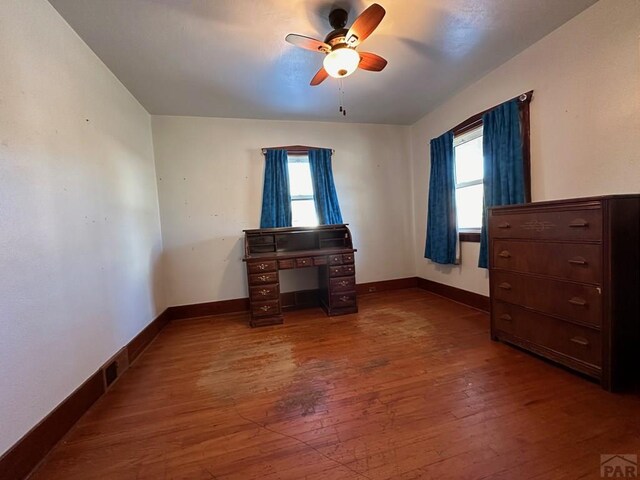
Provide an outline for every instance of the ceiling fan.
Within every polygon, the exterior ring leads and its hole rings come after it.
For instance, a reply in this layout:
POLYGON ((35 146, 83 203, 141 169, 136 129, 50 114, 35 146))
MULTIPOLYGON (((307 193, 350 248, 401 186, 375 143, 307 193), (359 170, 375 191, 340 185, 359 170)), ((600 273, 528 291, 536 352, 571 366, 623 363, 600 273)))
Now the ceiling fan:
POLYGON ((348 12, 340 8, 332 10, 329 16, 329 21, 334 30, 327 35, 324 42, 306 36, 295 34, 288 34, 284 40, 294 45, 309 50, 325 53, 323 67, 319 70, 310 82, 310 86, 317 86, 329 76, 336 78, 343 78, 349 76, 358 68, 370 71, 382 71, 388 63, 385 59, 375 54, 366 52, 357 52, 356 48, 377 28, 386 13, 383 7, 378 4, 372 4, 357 18, 349 29, 345 28, 348 17, 348 12))

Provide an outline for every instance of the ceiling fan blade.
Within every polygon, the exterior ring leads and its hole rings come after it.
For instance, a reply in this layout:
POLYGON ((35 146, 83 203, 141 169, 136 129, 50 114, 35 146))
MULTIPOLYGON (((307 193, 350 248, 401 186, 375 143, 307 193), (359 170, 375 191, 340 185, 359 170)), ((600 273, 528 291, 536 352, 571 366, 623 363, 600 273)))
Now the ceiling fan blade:
POLYGON ((375 54, 366 52, 359 52, 361 59, 358 68, 365 70, 372 71, 380 71, 384 69, 387 64, 387 60, 375 54))
POLYGON ((310 83, 311 86, 316 86, 323 82, 329 75, 328 74, 326 70, 325 70, 323 66, 316 74, 313 78, 310 83))
POLYGON ((375 30, 382 20, 386 12, 384 8, 378 4, 374 3, 363 12, 355 21, 349 30, 346 36, 346 41, 348 45, 355 46, 361 43, 375 30))
POLYGON ((308 50, 326 53, 331 50, 330 45, 315 39, 301 35, 295 34, 288 34, 285 38, 286 41, 294 45, 308 50))

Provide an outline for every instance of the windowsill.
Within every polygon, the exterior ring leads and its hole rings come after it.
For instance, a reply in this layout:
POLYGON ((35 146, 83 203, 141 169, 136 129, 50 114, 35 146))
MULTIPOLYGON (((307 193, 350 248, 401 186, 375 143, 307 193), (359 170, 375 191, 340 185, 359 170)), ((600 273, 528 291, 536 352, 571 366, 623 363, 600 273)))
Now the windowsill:
POLYGON ((471 242, 480 243, 480 229, 467 229, 459 231, 459 238, 460 242, 471 242))

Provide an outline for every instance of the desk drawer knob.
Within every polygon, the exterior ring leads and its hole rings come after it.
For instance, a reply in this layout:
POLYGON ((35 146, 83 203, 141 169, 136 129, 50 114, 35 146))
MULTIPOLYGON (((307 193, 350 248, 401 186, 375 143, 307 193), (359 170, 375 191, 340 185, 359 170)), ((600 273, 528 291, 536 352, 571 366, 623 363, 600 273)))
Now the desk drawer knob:
POLYGON ((260 295, 265 296, 269 294, 270 292, 269 290, 265 289, 259 291, 260 295))
POLYGON ((349 282, 344 280, 339 283, 339 284, 344 287, 348 286, 349 284, 349 282))
POLYGON ((344 296, 340 297, 340 299, 342 302, 348 302, 350 299, 351 298, 347 296, 344 296))
POLYGON ((268 266, 268 265, 263 263, 257 266, 260 270, 264 270, 269 267, 268 266))
POLYGON ((498 287, 504 290, 511 290, 512 287, 511 286, 508 282, 503 282, 499 284, 498 287))
POLYGON ((569 298, 568 302, 573 305, 585 307, 583 306, 587 306, 587 301, 579 297, 574 297, 570 299, 569 298))
POLYGON ((261 306, 260 309, 261 310, 265 312, 267 312, 271 307, 267 305, 263 306, 261 306))
POLYGON ((265 282, 270 278, 266 275, 262 275, 258 277, 259 280, 263 282, 265 282))
POLYGON ((579 345, 583 346, 587 346, 589 345, 589 341, 586 338, 578 336, 570 339, 570 341, 579 345))
POLYGON ((510 258, 511 256, 510 252, 507 250, 503 250, 503 251, 499 253, 499 256, 503 258, 510 258))

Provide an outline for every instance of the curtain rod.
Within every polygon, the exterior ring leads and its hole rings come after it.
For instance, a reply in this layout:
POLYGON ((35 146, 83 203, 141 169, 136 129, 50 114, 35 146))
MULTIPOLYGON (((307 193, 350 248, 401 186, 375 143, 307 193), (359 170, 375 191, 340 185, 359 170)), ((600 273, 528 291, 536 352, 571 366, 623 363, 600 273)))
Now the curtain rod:
MULTIPOLYGON (((285 150, 290 153, 307 153, 311 150, 317 150, 322 148, 320 147, 307 146, 299 145, 292 145, 288 146, 280 146, 274 147, 262 148, 262 155, 266 154, 267 150, 274 149, 281 149, 285 150)), ((336 150, 331 149, 332 154, 334 154, 336 150)))
MULTIPOLYGON (((452 128, 451 131, 457 136, 473 129, 481 123, 483 115, 500 105, 496 105, 474 115, 452 128)), ((532 90, 521 94, 506 101, 517 100, 520 105, 530 103, 532 99, 534 91, 532 90)))

